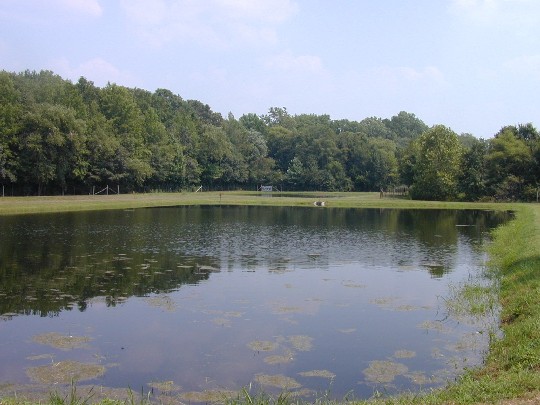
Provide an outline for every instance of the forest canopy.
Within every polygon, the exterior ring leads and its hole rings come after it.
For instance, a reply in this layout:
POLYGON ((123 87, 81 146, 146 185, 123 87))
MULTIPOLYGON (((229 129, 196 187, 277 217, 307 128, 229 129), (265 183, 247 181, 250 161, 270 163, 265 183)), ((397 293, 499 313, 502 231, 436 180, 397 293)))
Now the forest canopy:
POLYGON ((194 190, 202 186, 206 190, 255 190, 261 185, 270 185, 287 191, 387 191, 398 187, 409 190, 411 198, 433 200, 537 200, 540 178, 540 139, 538 131, 530 124, 507 125, 488 140, 477 139, 470 134, 458 134, 443 125, 428 126, 413 114, 403 111, 388 119, 369 117, 361 121, 333 120, 327 115, 302 114, 290 115, 285 107, 271 107, 266 115, 247 113, 237 119, 231 114, 224 117, 199 100, 186 100, 166 89, 158 89, 154 92, 111 84, 101 88, 82 76, 75 84, 49 71, 15 73, 0 71, 0 182, 5 195, 85 194, 107 186, 129 192, 194 190))

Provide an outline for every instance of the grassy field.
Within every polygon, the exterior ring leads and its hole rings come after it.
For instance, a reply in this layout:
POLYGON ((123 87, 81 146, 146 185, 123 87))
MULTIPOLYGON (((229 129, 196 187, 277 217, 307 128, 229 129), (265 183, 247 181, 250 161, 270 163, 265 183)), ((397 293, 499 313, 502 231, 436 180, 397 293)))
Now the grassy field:
MULTIPOLYGON (((504 337, 493 340, 484 366, 470 371, 443 389, 425 393, 388 398, 373 399, 371 403, 400 404, 484 404, 499 403, 507 405, 518 404, 540 403, 540 205, 534 204, 456 203, 414 201, 390 198, 380 199, 378 193, 291 193, 275 194, 271 197, 249 192, 205 192, 201 193, 142 194, 130 195, 57 197, 0 198, 0 215, 107 209, 114 209, 182 205, 270 205, 313 206, 314 201, 325 201, 325 207, 405 208, 424 209, 468 209, 511 210, 517 212, 514 220, 496 230, 493 243, 490 248, 491 270, 499 282, 499 298, 502 305, 501 322, 504 337)), ((236 404, 277 404, 302 403, 296 399, 284 395, 274 398, 263 395, 252 397, 246 392, 230 402, 236 404)), ((51 397, 51 403, 83 403, 77 398, 65 398, 51 397)), ((0 403, 17 404, 22 402, 15 399, 0 399, 0 403)), ((315 403, 330 404, 334 402, 321 398, 315 403)))
POLYGON ((313 206, 314 201, 324 201, 326 207, 392 208, 441 209, 513 209, 514 205, 505 204, 483 203, 427 202, 396 198, 380 198, 379 193, 319 193, 315 192, 295 193, 274 193, 270 196, 255 192, 239 192, 160 193, 107 195, 91 196, 21 197, 0 197, 0 215, 93 210, 100 210, 184 205, 258 205, 291 206, 313 206))

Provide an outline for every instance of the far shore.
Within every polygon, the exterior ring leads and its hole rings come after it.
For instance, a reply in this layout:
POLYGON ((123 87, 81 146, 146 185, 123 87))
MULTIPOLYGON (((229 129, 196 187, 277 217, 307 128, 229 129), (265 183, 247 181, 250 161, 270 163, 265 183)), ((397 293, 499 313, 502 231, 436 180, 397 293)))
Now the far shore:
POLYGON ((423 201, 415 201, 402 197, 386 196, 382 199, 379 192, 281 192, 265 193, 249 191, 218 191, 206 192, 116 194, 112 195, 95 195, 12 197, 0 197, 0 215, 44 213, 98 210, 125 209, 173 206, 196 205, 241 205, 264 206, 310 206, 318 209, 335 208, 392 208, 415 209, 478 209, 501 210, 513 209, 520 204, 498 203, 483 203, 423 201), (318 206, 314 203, 324 201, 324 207, 318 206))

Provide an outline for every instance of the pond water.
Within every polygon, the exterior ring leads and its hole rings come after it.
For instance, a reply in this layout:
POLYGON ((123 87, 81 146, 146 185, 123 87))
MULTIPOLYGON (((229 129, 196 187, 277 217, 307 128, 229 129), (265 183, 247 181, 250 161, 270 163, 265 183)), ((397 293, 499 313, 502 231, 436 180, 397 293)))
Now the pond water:
POLYGON ((489 230, 508 219, 507 213, 481 211, 397 210, 260 207, 177 207, 117 211, 0 217, 0 396, 69 386, 74 379, 78 386, 96 387, 110 396, 127 388, 172 401, 207 402, 246 387, 275 394, 285 390, 307 397, 328 393, 333 398, 368 398, 378 391, 389 393, 441 386, 468 367, 481 363, 496 313, 489 320, 456 318, 446 305, 456 288, 467 280, 482 280, 489 230))

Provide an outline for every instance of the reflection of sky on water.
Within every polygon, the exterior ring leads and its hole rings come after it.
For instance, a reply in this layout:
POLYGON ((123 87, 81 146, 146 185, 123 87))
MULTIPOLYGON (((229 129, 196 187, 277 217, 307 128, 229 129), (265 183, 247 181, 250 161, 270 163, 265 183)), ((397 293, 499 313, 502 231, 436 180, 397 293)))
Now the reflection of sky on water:
POLYGON ((27 383, 26 368, 70 359, 107 366, 107 372, 90 383, 107 386, 136 388, 157 381, 171 381, 188 391, 228 387, 237 390, 254 382, 257 374, 290 376, 307 388, 321 392, 331 387, 327 378, 309 376, 312 370, 324 370, 334 375, 331 390, 338 398, 353 389, 357 397, 370 396, 377 385, 364 379, 366 369, 395 364, 408 370, 408 376, 398 375, 392 382, 397 389, 418 389, 412 381, 432 378, 437 385, 454 370, 469 365, 459 358, 478 359, 460 340, 460 336, 473 336, 478 326, 470 326, 447 319, 441 297, 448 296, 448 286, 478 273, 482 265, 481 238, 500 218, 457 212, 376 210, 342 210, 287 208, 200 208, 194 207, 46 216, 1 218, 3 229, 0 257, 2 313, 17 312, 13 291, 41 297, 22 303, 25 313, 50 314, 54 317, 19 316, 7 317, 0 324, 0 381, 27 383), (91 337, 87 348, 66 351, 34 343, 31 337, 48 332, 91 337), (248 346, 255 341, 273 341, 276 350, 256 352, 248 346), (294 336, 312 340, 312 349, 303 351, 292 343, 294 336), (414 356, 394 356, 397 351, 409 351, 414 356), (53 357, 30 360, 45 353, 53 357), (461 344, 466 350, 454 350, 461 344))

